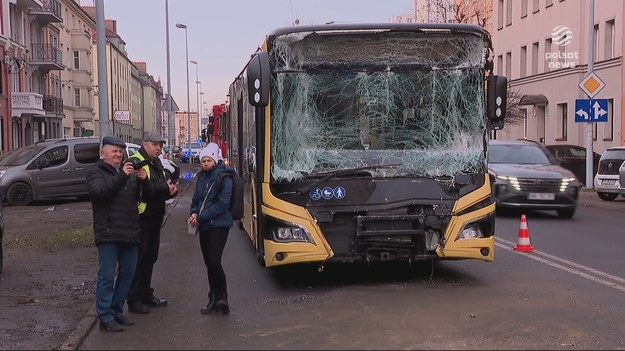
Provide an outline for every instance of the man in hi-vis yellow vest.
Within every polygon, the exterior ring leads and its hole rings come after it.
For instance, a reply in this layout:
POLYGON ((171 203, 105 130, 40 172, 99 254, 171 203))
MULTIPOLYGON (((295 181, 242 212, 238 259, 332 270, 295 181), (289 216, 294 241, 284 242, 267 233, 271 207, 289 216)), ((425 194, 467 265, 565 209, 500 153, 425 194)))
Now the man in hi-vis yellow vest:
POLYGON ((129 311, 133 313, 149 313, 149 307, 162 307, 167 305, 167 300, 158 298, 154 294, 154 290, 151 286, 151 281, 154 265, 158 258, 160 242, 160 232, 166 210, 166 200, 176 196, 178 192, 178 183, 171 180, 163 167, 159 158, 165 139, 158 133, 149 132, 145 134, 143 144, 139 151, 130 157, 136 167, 140 167, 137 173, 140 180, 141 198, 138 206, 140 221, 140 238, 139 253, 136 270, 132 285, 127 299, 129 311))

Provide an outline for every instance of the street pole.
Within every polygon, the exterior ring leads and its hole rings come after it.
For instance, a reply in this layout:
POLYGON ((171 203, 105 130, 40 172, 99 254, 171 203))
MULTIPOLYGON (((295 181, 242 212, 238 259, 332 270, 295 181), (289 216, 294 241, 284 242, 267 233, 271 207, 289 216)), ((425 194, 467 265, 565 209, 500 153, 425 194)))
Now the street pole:
POLYGON ((199 76, 199 65, 197 61, 191 60, 192 61, 188 61, 196 66, 196 108, 198 115, 198 132, 202 131, 201 130, 201 123, 199 123, 200 110, 199 109, 199 83, 200 85, 199 76))
POLYGON ((175 25, 180 28, 184 29, 185 33, 185 40, 186 62, 186 67, 187 89, 187 118, 188 122, 187 129, 187 134, 189 146, 190 149, 191 137, 191 123, 190 100, 189 76, 189 70, 188 47, 188 43, 187 26, 183 24, 179 23, 175 25))
MULTIPOLYGON (((586 126, 586 187, 589 189, 593 189, 594 180, 593 157, 594 156, 593 149, 593 122, 588 122, 586 126)), ((594 47, 594 0, 589 0, 588 34, 589 41, 588 56, 588 74, 593 73, 594 47)))
POLYGON ((100 135, 100 142, 104 137, 109 135, 108 120, 109 113, 108 106, 108 91, 107 78, 106 55, 105 47, 106 43, 105 18, 104 13, 104 5, 103 0, 96 0, 96 16, 97 56, 98 88, 99 121, 100 135))
POLYGON ((173 139, 174 128, 173 107, 172 109, 173 102, 171 96, 171 85, 170 62, 170 53, 169 30, 168 0, 165 0, 166 24, 166 44, 167 72, 167 95, 166 99, 167 117, 167 144, 171 150, 173 139))

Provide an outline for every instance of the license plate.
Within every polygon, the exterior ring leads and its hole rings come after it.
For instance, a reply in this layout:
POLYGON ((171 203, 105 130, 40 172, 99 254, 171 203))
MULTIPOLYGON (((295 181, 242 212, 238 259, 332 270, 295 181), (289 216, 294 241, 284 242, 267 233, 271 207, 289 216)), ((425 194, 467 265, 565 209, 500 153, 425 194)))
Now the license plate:
POLYGON ((528 199, 531 200, 555 200, 555 194, 551 193, 529 193, 528 195, 528 199))
POLYGON ((616 184, 616 180, 614 179, 605 179, 603 180, 602 181, 602 185, 614 185, 616 184))

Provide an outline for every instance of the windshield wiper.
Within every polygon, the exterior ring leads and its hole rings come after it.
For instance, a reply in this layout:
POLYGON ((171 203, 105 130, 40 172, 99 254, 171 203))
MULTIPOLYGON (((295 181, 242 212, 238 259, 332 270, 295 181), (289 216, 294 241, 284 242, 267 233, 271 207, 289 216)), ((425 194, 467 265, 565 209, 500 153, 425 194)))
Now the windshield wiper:
POLYGON ((344 169, 333 171, 327 173, 320 173, 316 175, 324 175, 323 177, 301 188, 297 189, 297 194, 302 194, 306 193, 316 185, 319 183, 334 177, 349 175, 365 170, 371 170, 383 168, 390 168, 398 166, 401 166, 401 163, 397 163, 393 164, 384 164, 374 165, 352 168, 344 169))

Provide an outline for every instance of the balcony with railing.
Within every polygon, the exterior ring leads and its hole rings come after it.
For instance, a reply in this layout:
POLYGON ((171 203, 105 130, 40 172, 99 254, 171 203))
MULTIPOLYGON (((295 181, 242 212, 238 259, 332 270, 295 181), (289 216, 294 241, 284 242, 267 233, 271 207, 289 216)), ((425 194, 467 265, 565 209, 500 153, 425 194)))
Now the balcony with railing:
POLYGON ((31 15, 33 15, 35 20, 43 24, 54 23, 59 23, 63 22, 61 11, 61 4, 59 0, 41 0, 43 6, 39 7, 32 7, 29 11, 31 15))
POLYGON ((62 63, 62 53, 60 49, 50 44, 32 43, 31 46, 31 65, 38 66, 39 69, 45 72, 52 70, 63 70, 64 66, 62 63))
POLYGON ((49 95, 43 95, 43 108, 46 112, 46 116, 57 117, 64 117, 64 113, 63 100, 62 98, 49 95))
POLYGON ((43 96, 40 94, 32 92, 11 92, 12 102, 12 106, 13 116, 21 117, 24 114, 41 115, 45 114, 43 106, 43 96))

